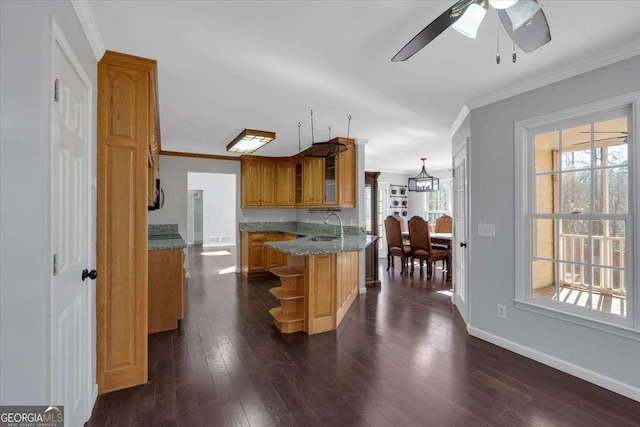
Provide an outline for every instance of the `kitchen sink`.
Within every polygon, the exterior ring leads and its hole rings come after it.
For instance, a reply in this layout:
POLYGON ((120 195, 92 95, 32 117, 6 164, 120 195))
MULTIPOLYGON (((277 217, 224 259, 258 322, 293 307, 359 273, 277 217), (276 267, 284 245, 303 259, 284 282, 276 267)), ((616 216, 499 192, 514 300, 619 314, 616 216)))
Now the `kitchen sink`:
POLYGON ((337 236, 316 236, 309 239, 307 240, 312 241, 322 242, 327 241, 331 241, 339 239, 339 237, 337 236))

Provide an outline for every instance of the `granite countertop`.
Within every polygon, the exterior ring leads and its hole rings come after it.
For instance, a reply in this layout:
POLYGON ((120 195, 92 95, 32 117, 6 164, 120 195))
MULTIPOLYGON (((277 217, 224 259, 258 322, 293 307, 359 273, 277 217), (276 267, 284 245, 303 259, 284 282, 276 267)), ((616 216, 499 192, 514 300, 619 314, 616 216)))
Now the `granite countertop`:
POLYGON ((305 237, 290 241, 270 242, 265 242, 265 245, 272 247, 281 252, 294 256, 300 256, 348 252, 357 252, 363 250, 376 240, 378 236, 373 236, 364 234, 352 235, 345 234, 343 241, 338 235, 335 240, 327 241, 310 241, 314 236, 305 237))
POLYGON ((159 225, 148 225, 148 250, 153 251, 159 250, 180 249, 186 248, 186 243, 185 241, 178 232, 178 228, 177 224, 163 224, 159 225))
MULTIPOLYGON (((339 234, 339 225, 319 223, 293 222, 242 222, 238 224, 239 231, 250 232, 281 232, 299 235, 300 236, 322 236, 339 234)), ((344 232, 345 236, 364 235, 365 231, 363 227, 351 226, 344 226, 344 232)))
POLYGON ((339 225, 319 223, 287 222, 247 222, 239 224, 239 230, 247 232, 284 232, 304 236, 296 240, 264 243, 269 246, 288 255, 299 256, 346 252, 356 252, 364 249, 378 238, 374 236, 366 235, 362 227, 350 226, 344 226, 344 240, 339 239, 339 225), (323 241, 311 241, 314 236, 335 236, 335 240, 323 241))

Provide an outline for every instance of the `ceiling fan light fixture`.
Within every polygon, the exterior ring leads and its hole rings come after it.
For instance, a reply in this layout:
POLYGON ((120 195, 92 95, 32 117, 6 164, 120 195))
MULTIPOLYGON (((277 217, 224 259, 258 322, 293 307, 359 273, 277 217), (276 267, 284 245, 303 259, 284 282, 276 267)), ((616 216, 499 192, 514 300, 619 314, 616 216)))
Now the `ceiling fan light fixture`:
POLYGON ((486 2, 482 1, 483 2, 470 4, 464 13, 452 26, 458 32, 470 38, 475 39, 477 35, 477 32, 486 14, 486 9, 487 7, 486 2))
POLYGON ((227 152, 232 152, 244 154, 248 154, 252 153, 268 143, 275 139, 276 135, 275 132, 248 129, 244 129, 241 133, 228 144, 226 148, 227 152))
POLYGON ((489 0, 490 5, 494 8, 497 9, 506 9, 512 6, 519 1, 517 0, 489 0))
POLYGON ((534 16, 541 8, 540 4, 535 1, 519 1, 511 7, 505 10, 506 13, 511 21, 513 30, 514 31, 521 27, 534 17, 534 16))

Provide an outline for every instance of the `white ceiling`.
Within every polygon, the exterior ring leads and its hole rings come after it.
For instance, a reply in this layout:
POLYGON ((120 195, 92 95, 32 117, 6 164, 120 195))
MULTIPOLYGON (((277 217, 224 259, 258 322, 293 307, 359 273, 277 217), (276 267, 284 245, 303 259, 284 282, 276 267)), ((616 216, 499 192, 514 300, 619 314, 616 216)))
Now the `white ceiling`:
POLYGON ((510 63, 511 44, 503 28, 499 29, 503 63, 496 66, 496 12, 490 9, 475 41, 449 29, 405 63, 391 63, 390 58, 417 33, 455 1, 109 1, 90 0, 90 5, 106 49, 158 59, 162 148, 166 150, 226 155, 225 146, 245 128, 276 131, 277 139, 255 153, 268 156, 292 155, 298 151, 297 123, 302 122, 302 149, 311 144, 309 110, 314 109, 315 141, 327 140, 327 126, 332 125, 332 136, 347 136, 347 115, 353 115, 350 136, 370 140, 366 147, 366 169, 392 172, 417 173, 421 166, 420 157, 428 157, 427 170, 445 169, 451 164, 451 145, 447 133, 466 102, 608 52, 640 40, 640 1, 579 1, 541 0, 551 28, 552 42, 529 55, 519 51, 517 64, 510 63))

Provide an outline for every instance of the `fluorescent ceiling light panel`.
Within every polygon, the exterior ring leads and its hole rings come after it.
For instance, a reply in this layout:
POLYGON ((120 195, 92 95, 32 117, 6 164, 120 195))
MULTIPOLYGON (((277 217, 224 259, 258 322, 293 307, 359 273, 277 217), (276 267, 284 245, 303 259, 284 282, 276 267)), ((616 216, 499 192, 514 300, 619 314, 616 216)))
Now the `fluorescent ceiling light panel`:
POLYGON ((476 38, 479 27, 486 13, 486 8, 476 3, 472 3, 458 20, 452 26, 455 30, 468 37, 474 39, 476 38))
POLYGON ((253 152, 275 139, 275 132, 264 131, 248 129, 246 129, 238 135, 232 142, 227 145, 227 151, 245 154, 248 154, 253 152))

